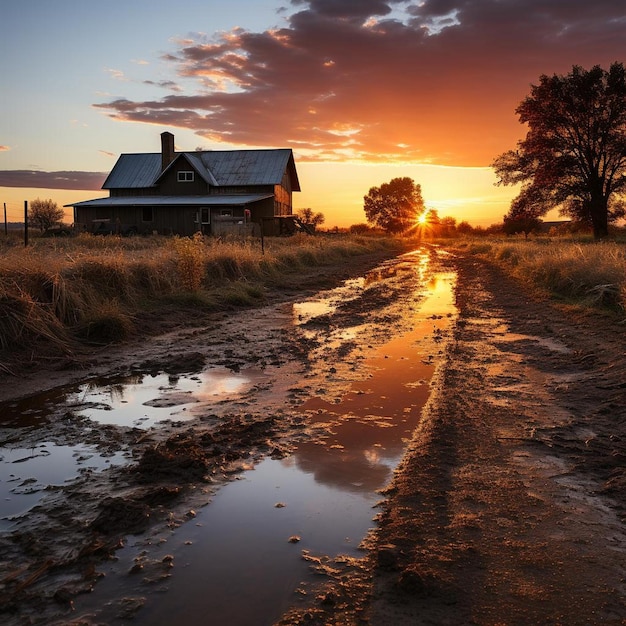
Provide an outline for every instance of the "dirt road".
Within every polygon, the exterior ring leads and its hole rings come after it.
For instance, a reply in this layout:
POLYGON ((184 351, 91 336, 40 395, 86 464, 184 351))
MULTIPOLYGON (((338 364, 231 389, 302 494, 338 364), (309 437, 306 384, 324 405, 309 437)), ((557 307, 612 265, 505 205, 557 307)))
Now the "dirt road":
POLYGON ((447 260, 459 271, 456 294, 460 317, 436 376, 435 391, 404 460, 388 490, 377 533, 369 542, 370 556, 351 575, 339 576, 314 609, 290 616, 284 623, 431 624, 435 625, 626 624, 626 345, 623 325, 600 313, 584 312, 551 301, 507 277, 497 269, 471 258, 458 257, 447 260))
MULTIPOLYGON (((456 272, 457 321, 444 336, 437 337, 439 353, 431 397, 380 509, 378 530, 366 539, 367 556, 328 564, 319 593, 309 594, 284 617, 280 624, 626 624, 626 345, 623 325, 600 313, 583 313, 535 294, 482 261, 456 254, 432 254, 432 270, 456 272)), ((190 358, 235 369, 255 365, 279 373, 272 384, 230 404, 226 403, 191 424, 174 424, 157 434, 138 433, 135 428, 90 428, 93 441, 112 452, 132 449, 134 469, 87 476, 59 492, 16 534, 0 537, 0 587, 7 624, 52 623, 52 616, 61 613, 61 623, 69 623, 74 598, 97 585, 99 563, 115 553, 125 533, 142 532, 152 524, 181 525, 199 492, 190 487, 207 473, 215 483, 229 479, 246 463, 267 455, 288 455, 295 442, 314 435, 293 408, 303 403, 323 378, 325 394, 332 398, 351 371, 358 372, 358 348, 348 336, 330 346, 302 334, 286 334, 281 304, 301 294, 302 284, 282 293, 250 322, 249 313, 213 320, 214 330, 194 328, 154 337, 149 343, 84 359, 83 370, 32 371, 23 378, 22 390, 32 390, 111 371, 175 369, 172 336, 187 368, 190 358), (336 386, 328 382, 329 349, 335 357, 336 386), (203 349, 191 351, 201 335, 203 349), (305 371, 308 384, 299 384, 305 371)), ((375 344, 407 323, 401 312, 415 305, 409 283, 396 280, 370 290, 371 301, 354 302, 326 316, 327 330, 344 318, 369 324, 369 340, 375 344)), ((331 285, 374 264, 373 258, 340 270, 310 271, 304 280, 309 290, 331 285)), ((24 438, 52 436, 67 442, 85 436, 78 423, 60 419, 44 433, 22 432, 24 438)), ((7 376, 0 384, 0 398, 15 395, 15 383, 7 376)), ((172 321, 150 320, 154 328, 172 321)), ((77 623, 98 623, 83 615, 77 623)))

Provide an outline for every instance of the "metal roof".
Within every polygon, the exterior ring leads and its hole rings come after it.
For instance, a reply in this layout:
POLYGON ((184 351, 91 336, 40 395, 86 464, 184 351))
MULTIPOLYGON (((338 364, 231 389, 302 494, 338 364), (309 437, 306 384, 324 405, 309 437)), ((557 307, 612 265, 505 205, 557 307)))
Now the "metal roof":
POLYGON ((211 206, 242 206, 273 197, 272 194, 223 195, 222 195, 214 195, 192 196, 148 196, 106 197, 64 205, 66 207, 110 207, 133 206, 196 206, 200 207, 211 206))
POLYGON ((294 190, 299 192, 300 188, 291 149, 263 149, 257 150, 207 151, 176 153, 176 159, 161 173, 161 153, 131 154, 122 154, 103 185, 103 189, 130 188, 146 188, 153 187, 161 176, 165 172, 180 158, 186 158, 190 164, 209 185, 218 186, 272 185, 281 183, 286 170, 290 170, 294 190))
POLYGON ((147 188, 153 186, 155 181, 161 172, 161 153, 148 153, 146 154, 122 154, 102 186, 103 189, 122 188, 147 188))

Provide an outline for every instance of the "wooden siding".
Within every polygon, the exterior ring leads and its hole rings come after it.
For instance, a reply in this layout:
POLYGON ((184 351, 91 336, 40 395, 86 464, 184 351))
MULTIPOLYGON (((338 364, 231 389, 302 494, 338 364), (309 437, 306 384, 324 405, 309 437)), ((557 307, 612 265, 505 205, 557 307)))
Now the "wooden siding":
POLYGON ((82 207, 76 210, 76 226, 79 232, 83 231, 92 232, 92 220, 107 219, 113 224, 118 220, 124 225, 135 226, 138 234, 151 234, 155 232, 168 235, 175 234, 186 236, 192 235, 198 228, 196 221, 197 207, 171 207, 156 206, 152 207, 114 207, 104 208, 82 207), (150 208, 152 219, 146 222, 143 218, 150 208))
POLYGON ((209 195, 222 195, 253 194, 270 194, 274 193, 274 187, 271 185, 250 185, 246 186, 221 186, 219 187, 209 186, 209 195))
POLYGON ((173 168, 168 170, 159 183, 159 194, 165 196, 202 195, 206 195, 209 190, 209 186, 196 171, 194 173, 194 181, 190 182, 179 182, 177 178, 179 171, 194 171, 190 164, 185 159, 179 159, 173 168))
POLYGON ((129 197, 152 196, 157 196, 161 195, 158 188, 132 188, 130 189, 111 189, 110 192, 109 197, 129 197))
POLYGON ((276 185, 274 188, 274 215, 279 216, 292 215, 292 200, 291 193, 281 185, 276 185))
POLYGON ((193 235, 196 231, 201 230, 207 234, 212 234, 211 223, 225 212, 233 217, 243 221, 246 207, 251 213, 251 221, 259 226, 264 218, 271 218, 275 216, 275 204, 273 198, 266 199, 243 206, 209 206, 177 207, 158 205, 151 206, 79 207, 75 208, 75 222, 78 230, 92 232, 92 220, 107 219, 113 224, 118 220, 124 225, 136 227, 138 234, 152 234, 155 230, 158 234, 188 236, 193 235), (210 216, 209 225, 202 225, 201 214, 203 209, 209 212, 210 216), (152 219, 148 221, 143 218, 150 212, 152 219))

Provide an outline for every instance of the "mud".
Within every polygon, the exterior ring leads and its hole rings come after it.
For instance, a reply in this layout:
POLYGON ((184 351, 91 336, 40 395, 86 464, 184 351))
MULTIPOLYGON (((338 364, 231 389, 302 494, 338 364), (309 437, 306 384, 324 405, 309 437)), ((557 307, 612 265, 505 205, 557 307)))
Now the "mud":
POLYGON ((457 288, 458 322, 437 372, 435 389, 407 453, 387 491, 376 532, 367 539, 368 557, 329 574, 329 583, 314 605, 292 612, 280 624, 309 623, 386 624, 626 624, 626 495, 624 479, 626 472, 626 355, 622 321, 614 315, 579 310, 534 293, 487 264, 459 256, 449 261, 459 270, 457 288))
MULTIPOLYGON (((383 496, 376 530, 365 539, 363 559, 302 554, 320 576, 319 589, 298 596, 280 624, 469 624, 625 624, 626 536, 623 526, 626 515, 626 347, 621 326, 612 315, 586 312, 550 301, 476 259, 432 252, 422 280, 435 270, 455 272, 458 315, 451 329, 426 336, 422 348, 435 371, 432 393, 401 464, 383 496)), ((104 455, 121 455, 127 462, 104 471, 85 471, 64 485, 48 486, 44 499, 0 538, 0 610, 4 624, 98 623, 98 616, 81 611, 81 595, 96 589, 102 567, 132 535, 145 535, 147 544, 163 528, 175 528, 189 522, 214 491, 266 456, 287 457, 299 442, 332 442, 333 419, 315 422, 303 408, 336 405, 354 382, 367 380, 363 360, 377 346, 408 329, 421 295, 415 272, 397 268, 368 275, 361 298, 347 297, 328 304, 324 317, 294 319, 292 300, 376 266, 381 258, 361 258, 338 270, 308 271, 297 286, 269 297, 268 305, 253 312, 225 314, 199 320, 145 319, 149 341, 75 355, 69 369, 66 359, 10 363, 6 369, 21 376, 4 376, 0 383, 0 399, 18 401, 21 396, 102 376, 165 372, 175 375, 213 365, 236 371, 250 367, 262 369, 268 378, 234 400, 188 408, 190 414, 152 429, 101 425, 76 415, 53 394, 40 417, 27 427, 9 419, 0 425, 3 445, 37 446, 42 441, 90 443, 104 455)), ((175 575, 172 559, 151 560, 148 555, 136 567, 152 580, 175 575)), ((145 597, 118 598, 118 616, 140 622, 145 597)))

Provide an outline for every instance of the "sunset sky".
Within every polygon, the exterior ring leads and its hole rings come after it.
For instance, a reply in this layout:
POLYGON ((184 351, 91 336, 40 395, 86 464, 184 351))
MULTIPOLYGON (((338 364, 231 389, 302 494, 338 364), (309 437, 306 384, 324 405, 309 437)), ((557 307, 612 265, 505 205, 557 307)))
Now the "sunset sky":
POLYGON ((1 10, 0 203, 6 203, 9 221, 21 221, 24 199, 51 198, 60 204, 109 195, 99 187, 121 153, 160 151, 160 132, 173 132, 178 150, 284 147, 293 148, 303 192, 294 195, 294 208, 310 207, 325 214, 327 227, 364 222, 363 197, 370 187, 406 175, 421 184, 426 205, 444 214, 482 226, 501 221, 516 190, 494 186, 495 176, 488 164, 525 135, 514 110, 541 74, 568 73, 574 65, 608 67, 612 61, 626 62, 626 13, 623 0, 257 0, 108 0, 24 0, 3 5, 1 10))

